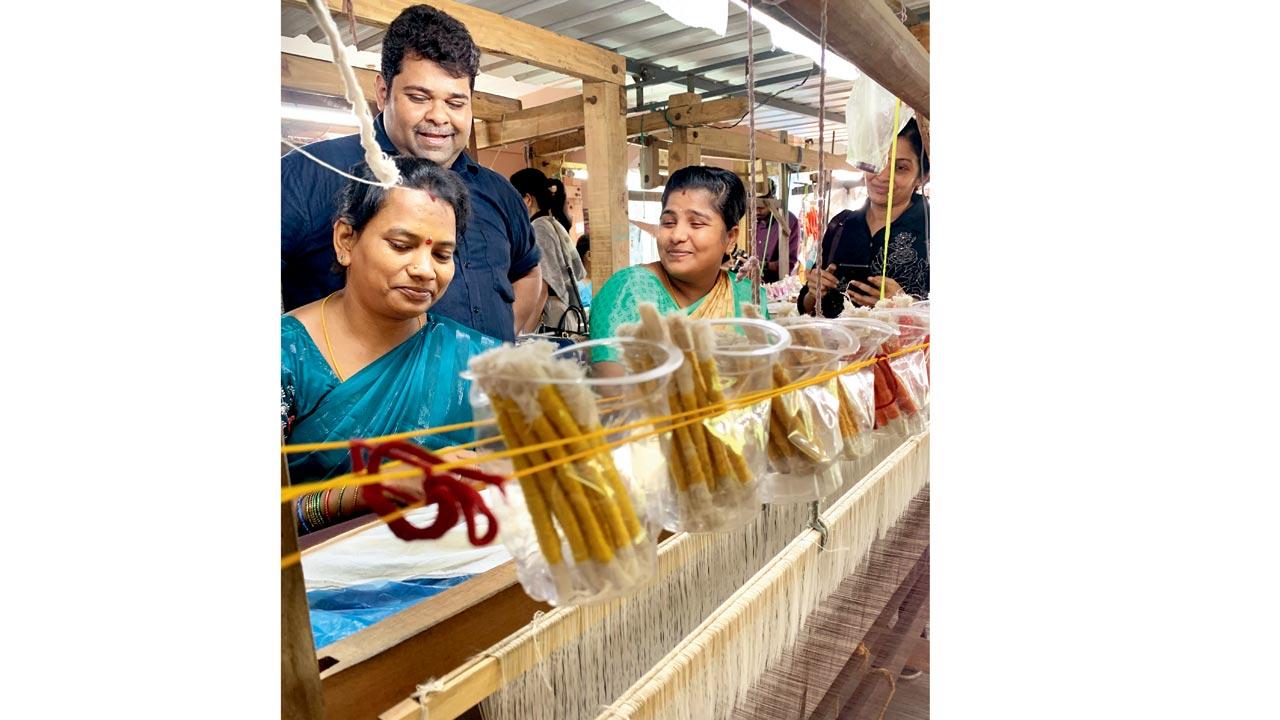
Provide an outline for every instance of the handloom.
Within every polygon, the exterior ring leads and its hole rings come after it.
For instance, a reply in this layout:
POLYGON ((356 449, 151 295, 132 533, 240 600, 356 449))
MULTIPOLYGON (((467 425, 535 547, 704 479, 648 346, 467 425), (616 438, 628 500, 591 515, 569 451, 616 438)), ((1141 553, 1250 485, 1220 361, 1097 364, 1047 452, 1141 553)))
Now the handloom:
MULTIPOLYGON (((584 607, 572 615, 558 611, 519 630, 520 625, 540 607, 511 586, 510 565, 476 578, 471 584, 446 591, 435 607, 416 608, 370 629, 365 638, 353 637, 322 653, 339 663, 321 675, 330 717, 362 717, 395 701, 384 699, 399 686, 403 698, 416 682, 426 690, 420 697, 435 717, 454 717, 496 691, 485 707, 511 701, 532 712, 555 709, 555 717, 593 717, 711 612, 806 526, 806 507, 767 507, 743 533, 729 533, 714 543, 705 536, 676 535, 663 545, 661 569, 653 584, 628 600, 584 607), (558 667, 554 662, 497 660, 527 654, 537 660, 558 651, 562 642, 571 660, 558 667), (578 624, 563 632, 543 633, 568 619, 578 624), (552 693, 547 687, 573 687, 580 682, 584 687, 552 693), (579 704, 565 708, 566 694, 579 704), (616 611, 619 619, 603 621, 616 611), (425 616, 430 623, 414 621, 425 616)), ((890 434, 876 432, 871 454, 835 465, 844 483, 824 501, 831 502, 895 449, 899 441, 890 434)), ((425 706, 412 698, 385 715, 403 718, 408 710, 425 706)), ((919 483, 928 482, 926 466, 917 468, 919 483)), ((865 482, 884 482, 873 473, 865 482)))
POLYGON ((881 439, 867 458, 841 464, 849 479, 837 492, 832 509, 822 515, 828 527, 825 546, 820 532, 807 529, 808 509, 802 505, 768 506, 753 524, 735 533, 674 535, 660 546, 655 583, 629 597, 608 602, 553 610, 442 678, 424 681, 418 694, 381 715, 387 718, 455 718, 482 699, 485 717, 501 719, 530 717, 593 718, 610 706, 613 713, 635 712, 624 694, 634 683, 630 696, 645 698, 636 708, 647 707, 657 696, 688 710, 682 717, 727 717, 737 699, 795 639, 807 615, 863 562, 872 544, 886 533, 928 481, 928 441, 927 434, 901 443, 881 439), (679 644, 682 649, 674 653, 699 672, 715 672, 718 680, 697 682, 697 693, 712 686, 728 695, 692 698, 693 688, 673 689, 687 675, 649 672, 673 664, 668 652, 679 644), (741 642, 749 645, 714 654, 732 667, 716 665, 692 649, 710 638, 718 648, 741 642), (709 701, 716 708, 713 714, 702 714, 709 701), (726 634, 725 627, 750 631, 726 634))

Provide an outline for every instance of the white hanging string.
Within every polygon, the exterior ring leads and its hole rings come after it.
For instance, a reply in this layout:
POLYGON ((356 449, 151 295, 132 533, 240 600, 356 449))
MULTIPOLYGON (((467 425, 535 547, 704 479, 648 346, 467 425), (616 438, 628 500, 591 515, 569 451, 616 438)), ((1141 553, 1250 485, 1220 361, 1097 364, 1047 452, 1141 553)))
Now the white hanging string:
MULTIPOLYGON (((820 49, 819 72, 819 106, 817 147, 818 151, 818 179, 816 185, 819 221, 818 227, 826 228, 828 208, 827 203, 824 138, 825 130, 825 120, 827 25, 827 0, 822 0, 819 43, 820 49)), ((829 258, 823 257, 822 237, 818 239, 818 261, 814 272, 820 272, 825 270, 829 258)), ((822 310, 822 286, 819 282, 815 296, 813 314, 816 318, 822 310)))
POLYGON ((360 126, 360 141, 365 153, 365 160, 378 180, 386 187, 396 186, 399 181, 399 173, 393 161, 382 151, 375 138, 372 118, 362 91, 356 79, 338 30, 325 3, 320 0, 308 0, 308 6, 328 39, 334 56, 334 62, 340 70, 346 93, 346 98, 352 105, 360 126))
POLYGON ((309 158, 318 164, 348 179, 373 186, 382 187, 388 189, 395 187, 395 184, 387 184, 380 182, 372 181, 358 177, 340 169, 322 160, 309 152, 302 146, 297 145, 285 138, 281 138, 281 142, 296 151, 309 158))
POLYGON ((748 241, 751 257, 757 261, 751 269, 752 289, 751 300, 752 304, 758 301, 768 241, 767 234, 764 247, 757 247, 756 190, 755 183, 756 157, 754 71, 754 47, 753 0, 747 0, 746 5, 748 23, 747 46, 747 98, 748 108, 749 158, 747 198, 748 202, 746 225, 749 231, 748 241))

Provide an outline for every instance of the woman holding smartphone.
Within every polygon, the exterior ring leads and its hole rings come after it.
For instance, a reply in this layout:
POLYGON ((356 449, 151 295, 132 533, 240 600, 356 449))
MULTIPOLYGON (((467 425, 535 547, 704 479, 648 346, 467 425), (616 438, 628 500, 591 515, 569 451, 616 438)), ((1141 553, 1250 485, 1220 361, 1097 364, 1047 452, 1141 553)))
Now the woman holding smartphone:
POLYGON ((929 179, 929 162, 915 118, 908 121, 899 135, 892 204, 889 199, 889 170, 887 166, 877 175, 867 177, 868 201, 860 210, 841 212, 830 221, 822 241, 822 256, 826 267, 812 271, 797 300, 802 314, 813 314, 817 290, 821 286, 823 298, 822 315, 832 318, 841 312, 846 298, 860 305, 874 305, 880 296, 880 282, 884 281, 886 298, 903 292, 922 299, 929 295, 929 252, 927 199, 918 191, 929 179), (886 264, 884 249, 884 229, 889 205, 892 209, 891 236, 886 264))

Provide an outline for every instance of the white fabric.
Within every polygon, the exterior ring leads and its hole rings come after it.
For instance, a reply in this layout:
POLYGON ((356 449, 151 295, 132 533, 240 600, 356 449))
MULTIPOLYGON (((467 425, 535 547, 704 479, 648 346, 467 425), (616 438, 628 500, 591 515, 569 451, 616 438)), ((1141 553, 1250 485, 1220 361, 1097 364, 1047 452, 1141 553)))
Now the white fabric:
POLYGON ((723 37, 727 32, 728 0, 665 0, 647 0, 662 9, 665 14, 687 26, 708 29, 723 37))
MULTIPOLYGON (((465 524, 460 518, 459 523, 438 540, 404 541, 394 536, 387 525, 381 523, 353 535, 343 537, 302 556, 302 565, 307 590, 348 586, 378 580, 400 581, 418 578, 445 578, 482 573, 511 559, 499 537, 485 547, 473 547, 467 537, 465 524)), ((410 512, 407 517, 413 524, 423 526, 434 519, 436 510, 433 506, 410 512)), ((491 509, 503 502, 499 490, 491 487, 480 492, 491 509)), ((485 531, 484 518, 478 518, 477 529, 481 534, 485 531)))

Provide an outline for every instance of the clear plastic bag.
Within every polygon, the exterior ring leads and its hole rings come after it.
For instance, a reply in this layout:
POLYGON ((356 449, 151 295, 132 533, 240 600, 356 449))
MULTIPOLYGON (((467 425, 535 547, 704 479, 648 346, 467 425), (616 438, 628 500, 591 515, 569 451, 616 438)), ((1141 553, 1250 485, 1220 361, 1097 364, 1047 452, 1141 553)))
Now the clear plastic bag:
MULTIPOLYGON (((857 459, 870 453, 874 444, 873 433, 875 429, 875 372, 873 367, 866 367, 858 370, 842 374, 837 378, 841 391, 842 408, 853 420, 855 432, 845 434, 844 447, 841 458, 845 460, 857 459)), ((857 351, 843 359, 847 365, 866 361, 879 353, 883 343, 897 333, 896 329, 884 322, 867 317, 839 317, 835 321, 855 335, 859 342, 857 351)))
MULTIPOLYGON (((704 532, 733 530, 753 520, 760 511, 759 483, 767 468, 766 448, 770 402, 763 400, 688 424, 676 419, 674 428, 661 439, 669 467, 669 482, 655 489, 652 509, 662 526, 671 531, 704 532)), ((664 391, 648 393, 649 411, 654 416, 683 414, 769 389, 771 369, 782 349, 789 343, 788 334, 778 326, 762 320, 726 319, 691 321, 682 312, 661 317, 652 305, 640 305, 641 323, 618 328, 619 335, 632 335, 654 342, 671 343, 681 350, 684 362, 664 391)), ((632 372, 648 368, 654 363, 641 352, 623 354, 623 361, 632 372)))
POLYGON ((898 307, 894 308, 877 308, 871 312, 872 317, 893 326, 897 332, 883 343, 880 355, 886 358, 876 365, 878 394, 877 403, 878 425, 881 421, 899 434, 910 435, 922 433, 928 427, 929 385, 929 371, 927 365, 927 354, 923 349, 891 358, 886 357, 897 351, 923 343, 929 335, 929 317, 927 308, 898 307))
POLYGON ((854 167, 874 175, 882 170, 889 154, 892 139, 914 115, 913 109, 903 105, 899 113, 899 124, 897 128, 892 127, 895 107, 897 98, 864 74, 855 79, 846 106, 846 115, 848 131, 846 158, 854 167))
MULTIPOLYGON (((771 417, 768 450, 771 470, 761 490, 764 500, 770 503, 803 502, 821 499, 838 488, 842 482, 837 461, 843 451, 843 429, 848 426, 842 418, 837 379, 833 378, 783 394, 771 400, 771 417)), ((810 379, 839 367, 844 357, 856 352, 859 343, 853 334, 834 321, 804 316, 780 319, 778 323, 789 332, 792 341, 772 367, 772 380, 775 388, 810 379)))
POLYGON ((683 359, 675 348, 632 339, 603 339, 576 344, 559 350, 549 343, 537 342, 495 349, 473 359, 467 378, 473 380, 471 399, 477 421, 496 417, 496 426, 484 426, 481 436, 501 434, 507 447, 523 447, 573 438, 568 442, 519 455, 511 460, 520 482, 507 484, 506 503, 499 510, 500 538, 515 560, 518 577, 528 596, 560 607, 626 595, 650 581, 656 568, 656 527, 647 514, 644 489, 665 482, 667 469, 656 435, 608 448, 624 436, 645 434, 643 389, 664 388, 683 359), (619 378, 595 378, 586 376, 591 348, 604 345, 620 351, 638 343, 660 361, 652 370, 619 378))

